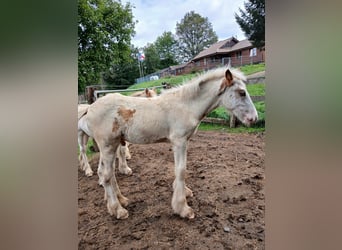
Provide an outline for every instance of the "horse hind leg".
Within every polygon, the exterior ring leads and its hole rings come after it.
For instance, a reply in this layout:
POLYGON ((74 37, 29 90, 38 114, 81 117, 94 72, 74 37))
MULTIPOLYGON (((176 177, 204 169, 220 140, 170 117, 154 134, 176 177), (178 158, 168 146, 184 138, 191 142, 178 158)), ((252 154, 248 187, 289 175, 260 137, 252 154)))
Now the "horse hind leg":
POLYGON ((119 145, 116 153, 117 155, 118 160, 119 164, 118 168, 120 173, 127 175, 132 175, 132 169, 128 167, 126 159, 126 154, 128 150, 128 146, 126 142, 125 145, 119 145))
POLYGON ((128 211, 121 206, 128 204, 128 199, 122 195, 118 186, 115 176, 114 162, 115 158, 115 153, 117 146, 104 146, 102 143, 98 142, 100 148, 101 156, 101 160, 99 164, 99 169, 98 173, 99 175, 99 179, 103 181, 103 185, 105 193, 105 197, 107 201, 107 208, 110 215, 114 216, 118 219, 124 219, 128 217, 128 211))
POLYGON ((80 149, 79 162, 80 160, 80 168, 84 171, 85 171, 86 176, 92 176, 93 174, 93 172, 90 166, 86 153, 87 144, 89 137, 84 131, 80 130, 79 129, 78 136, 78 141, 80 149))
MULTIPOLYGON (((118 198, 121 204, 125 207, 128 205, 128 201, 130 201, 124 196, 123 196, 117 184, 117 183, 116 179, 112 182, 116 185, 115 187, 117 191, 116 192, 118 198)), ((99 183, 100 186, 104 186, 103 168, 102 164, 101 153, 100 156, 98 169, 99 183)), ((107 201, 108 197, 107 198, 106 188, 104 191, 104 200, 107 201)), ((115 161, 114 159, 113 166, 113 167, 115 173, 115 161)), ((114 174, 113 177, 113 178, 117 178, 115 176, 114 174)))
POLYGON ((131 159, 131 155, 129 149, 128 145, 129 147, 129 143, 128 142, 124 142, 126 143, 126 148, 125 146, 126 150, 125 154, 126 156, 126 160, 130 160, 131 159))

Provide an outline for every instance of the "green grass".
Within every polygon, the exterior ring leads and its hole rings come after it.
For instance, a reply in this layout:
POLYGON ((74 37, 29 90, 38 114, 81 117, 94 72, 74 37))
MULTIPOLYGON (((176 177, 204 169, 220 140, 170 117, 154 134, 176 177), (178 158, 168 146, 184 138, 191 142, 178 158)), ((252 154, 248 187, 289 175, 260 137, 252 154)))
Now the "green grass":
POLYGON ((263 101, 258 102, 254 103, 257 111, 258 111, 259 120, 263 120, 264 121, 266 120, 265 113, 265 102, 263 101))
POLYGON ((265 96, 265 84, 263 83, 257 83, 255 84, 248 84, 247 87, 248 92, 250 95, 251 96, 265 96))
POLYGON ((245 75, 249 75, 260 71, 265 71, 265 63, 259 63, 261 64, 257 64, 247 65, 239 67, 239 68, 245 75))
POLYGON ((212 111, 207 115, 208 117, 217 118, 228 120, 230 119, 228 113, 224 107, 219 107, 212 111))
POLYGON ((219 131, 233 133, 252 133, 263 132, 265 131, 265 127, 251 127, 239 126, 235 128, 230 128, 229 126, 216 124, 210 124, 204 123, 202 122, 199 127, 199 130, 204 131, 219 131))

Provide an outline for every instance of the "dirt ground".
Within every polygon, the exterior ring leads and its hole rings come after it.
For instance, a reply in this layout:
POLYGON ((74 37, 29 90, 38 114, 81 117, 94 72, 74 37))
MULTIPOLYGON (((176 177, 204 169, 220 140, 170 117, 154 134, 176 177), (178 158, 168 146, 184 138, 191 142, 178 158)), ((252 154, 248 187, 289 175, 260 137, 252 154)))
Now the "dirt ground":
MULTIPOLYGON (((173 154, 170 143, 164 143, 145 145, 130 145, 132 158, 128 163, 133 171, 133 175, 127 176, 118 173, 117 178, 121 191, 130 201, 128 206, 129 216, 127 220, 118 220, 110 216, 103 199, 104 191, 102 187, 98 185, 98 176, 87 177, 80 169, 78 173, 78 190, 79 218, 78 227, 79 249, 235 249, 265 249, 265 191, 264 187, 265 181, 265 137, 264 133, 252 134, 230 134, 223 132, 206 132, 200 131, 191 138, 188 148, 186 184, 193 191, 194 196, 186 199, 195 212, 195 218, 191 220, 181 218, 173 213, 171 208, 172 184, 174 177, 174 167, 173 154)), ((92 169, 96 173, 99 156, 97 152, 90 160, 92 169)))

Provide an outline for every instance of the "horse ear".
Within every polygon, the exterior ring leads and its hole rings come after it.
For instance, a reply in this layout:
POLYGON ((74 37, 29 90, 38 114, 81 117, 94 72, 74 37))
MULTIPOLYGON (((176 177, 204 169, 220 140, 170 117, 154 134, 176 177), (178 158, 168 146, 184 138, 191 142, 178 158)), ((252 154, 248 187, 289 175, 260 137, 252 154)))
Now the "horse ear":
POLYGON ((233 80, 233 76, 230 70, 228 68, 225 73, 225 78, 227 81, 227 86, 230 86, 234 84, 232 84, 233 80))

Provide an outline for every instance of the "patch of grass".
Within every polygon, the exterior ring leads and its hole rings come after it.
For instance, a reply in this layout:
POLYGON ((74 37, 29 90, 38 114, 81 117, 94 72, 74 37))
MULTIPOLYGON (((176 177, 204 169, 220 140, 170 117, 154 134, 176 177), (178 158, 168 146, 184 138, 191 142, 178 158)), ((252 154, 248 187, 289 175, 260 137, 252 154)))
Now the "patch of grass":
POLYGON ((91 137, 88 141, 86 154, 88 155, 86 156, 91 156, 96 152, 94 152, 89 148, 93 147, 94 143, 93 139, 91 137))
POLYGON ((265 102, 263 101, 259 101, 261 102, 256 102, 255 105, 256 109, 258 112, 259 120, 264 120, 265 122, 265 102))
POLYGON ((265 71, 265 63, 261 63, 257 64, 245 65, 238 68, 246 75, 249 75, 257 72, 264 71, 265 71))
POLYGON ((228 112, 227 111, 224 107, 219 107, 212 111, 207 115, 208 117, 217 118, 228 120, 231 119, 228 117, 230 117, 228 112))
POLYGON ((265 84, 263 83, 257 83, 255 84, 248 84, 247 87, 248 92, 250 95, 251 96, 265 96, 265 84))
POLYGON ((250 133, 263 132, 265 131, 265 127, 251 127, 239 126, 235 128, 230 128, 229 126, 216 124, 210 124, 204 123, 202 122, 199 127, 199 130, 204 131, 219 131, 233 133, 250 133))

